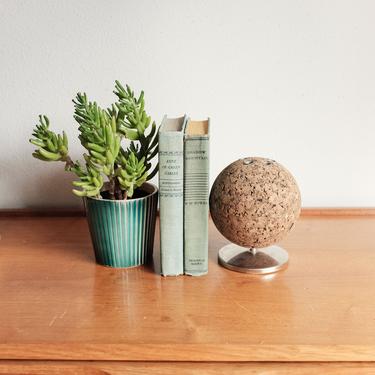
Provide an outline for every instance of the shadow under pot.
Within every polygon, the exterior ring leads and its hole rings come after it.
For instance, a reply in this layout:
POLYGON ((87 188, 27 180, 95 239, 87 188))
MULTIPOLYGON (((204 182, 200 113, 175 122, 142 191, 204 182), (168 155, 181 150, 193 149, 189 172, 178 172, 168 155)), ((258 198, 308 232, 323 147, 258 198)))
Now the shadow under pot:
POLYGON ((97 263, 105 266, 122 268, 133 267, 145 264, 150 258, 152 260, 158 197, 158 190, 156 186, 150 183, 144 183, 137 191, 133 198, 125 200, 117 200, 101 199, 89 197, 85 197, 85 208, 93 246, 97 263))

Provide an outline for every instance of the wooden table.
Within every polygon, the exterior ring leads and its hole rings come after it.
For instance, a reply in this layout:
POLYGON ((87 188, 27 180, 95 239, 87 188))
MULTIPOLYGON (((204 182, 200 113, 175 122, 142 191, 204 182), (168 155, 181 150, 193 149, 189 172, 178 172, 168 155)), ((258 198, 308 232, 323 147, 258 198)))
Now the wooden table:
POLYGON ((153 266, 125 270, 106 268, 95 264, 85 217, 0 217, 0 373, 35 374, 121 374, 125 373, 146 374, 275 374, 320 372, 326 374, 375 374, 375 301, 375 210, 339 211, 305 211, 295 229, 282 244, 289 252, 291 260, 286 270, 274 275, 254 276, 232 272, 217 265, 217 250, 228 242, 210 225, 210 260, 209 275, 198 278, 187 277, 163 278, 154 272, 159 262, 156 255, 153 266))

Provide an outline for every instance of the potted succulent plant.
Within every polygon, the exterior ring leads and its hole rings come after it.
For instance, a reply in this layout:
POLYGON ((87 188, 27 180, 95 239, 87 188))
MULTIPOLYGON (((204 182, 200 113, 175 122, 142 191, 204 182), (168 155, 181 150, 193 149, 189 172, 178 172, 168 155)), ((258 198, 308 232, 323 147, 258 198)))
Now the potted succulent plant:
POLYGON ((87 152, 83 154, 85 164, 75 161, 69 156, 68 139, 65 132, 57 134, 50 130, 48 117, 39 115, 39 123, 34 130, 30 142, 38 147, 33 154, 35 158, 45 161, 62 161, 65 165, 65 170, 75 173, 79 180, 73 182, 73 194, 84 198, 90 232, 97 262, 112 267, 130 267, 144 264, 152 254, 155 227, 158 193, 157 187, 148 182, 157 172, 158 166, 152 167, 151 161, 158 153, 158 142, 156 125, 146 113, 143 90, 137 98, 132 90, 127 84, 125 88, 116 80, 114 93, 118 100, 107 109, 100 108, 96 102, 90 102, 85 94, 78 93, 73 101, 74 105, 74 117, 78 124, 80 142, 87 152))

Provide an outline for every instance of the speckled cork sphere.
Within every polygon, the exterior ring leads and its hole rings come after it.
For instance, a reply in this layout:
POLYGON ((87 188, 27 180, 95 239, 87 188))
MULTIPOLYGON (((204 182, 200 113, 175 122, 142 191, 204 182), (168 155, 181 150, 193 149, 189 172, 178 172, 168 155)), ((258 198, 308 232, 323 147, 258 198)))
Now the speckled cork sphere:
POLYGON ((257 157, 248 157, 234 162, 228 166, 219 174, 214 183, 210 195, 210 209, 212 218, 217 228, 227 239, 236 244, 245 247, 263 248, 279 241, 289 232, 296 222, 300 214, 301 202, 300 192, 295 180, 288 170, 273 160, 257 157))

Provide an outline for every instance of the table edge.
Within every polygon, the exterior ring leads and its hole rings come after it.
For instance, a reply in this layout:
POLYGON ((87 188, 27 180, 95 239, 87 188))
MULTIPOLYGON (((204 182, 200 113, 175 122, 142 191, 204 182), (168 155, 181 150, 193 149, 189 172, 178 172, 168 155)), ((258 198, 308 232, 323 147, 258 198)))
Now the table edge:
MULTIPOLYGON (((0 218, 25 217, 84 217, 86 212, 81 208, 76 208, 71 208, 22 208, 0 209, 0 218)), ((375 216, 375 207, 303 207, 301 210, 301 216, 375 216)))
POLYGON ((347 361, 351 362, 362 361, 375 361, 375 345, 276 345, 214 344, 148 344, 144 343, 128 344, 102 344, 66 343, 56 344, 40 343, 38 344, 0 344, 0 360, 99 360, 130 361, 209 361, 248 362, 256 361, 295 362, 318 361, 322 362, 339 361, 347 361))

